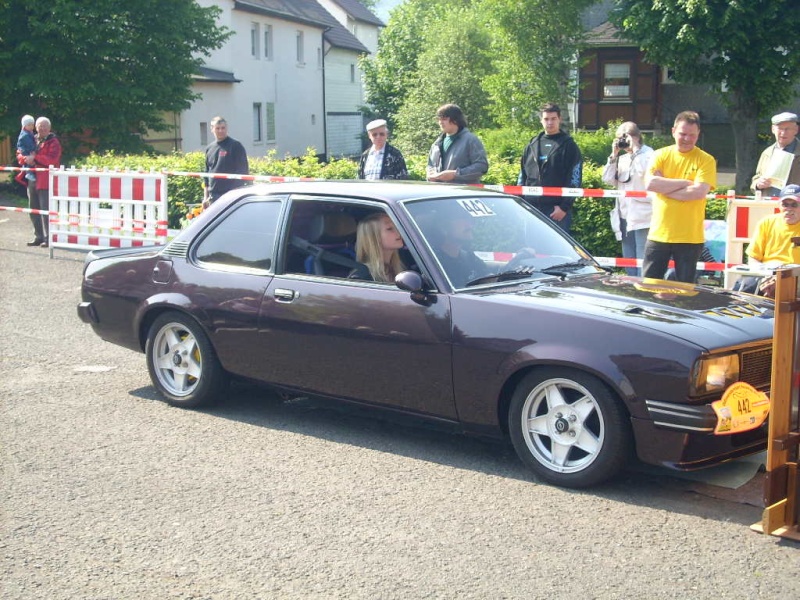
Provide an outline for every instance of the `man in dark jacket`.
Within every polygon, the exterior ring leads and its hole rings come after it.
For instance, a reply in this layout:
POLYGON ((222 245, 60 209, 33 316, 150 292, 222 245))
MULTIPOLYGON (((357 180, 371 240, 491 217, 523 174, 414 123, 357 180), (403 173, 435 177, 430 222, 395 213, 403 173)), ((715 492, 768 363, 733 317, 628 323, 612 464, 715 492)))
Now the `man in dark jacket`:
MULTIPOLYGON (((206 172, 221 174, 238 174, 245 175, 249 174, 249 165, 246 151, 241 143, 228 135, 228 125, 224 118, 218 116, 211 119, 210 128, 216 140, 205 149, 206 161, 206 172)), ((244 181, 236 178, 230 179, 222 177, 209 177, 206 183, 203 206, 207 207, 225 193, 244 185, 244 181)))
POLYGON ((408 173, 402 153, 396 148, 387 143, 389 133, 386 120, 380 119, 369 122, 365 128, 372 144, 360 157, 358 171, 358 178, 367 180, 408 179, 408 173))
MULTIPOLYGON (((521 161, 521 170, 517 184, 527 186, 582 188, 582 157, 579 149, 573 138, 567 133, 561 130, 561 117, 559 105, 548 103, 541 107, 541 122, 544 130, 532 139, 525 149, 521 161)), ((554 221, 565 231, 570 231, 574 198, 563 196, 525 196, 525 200, 554 221)))

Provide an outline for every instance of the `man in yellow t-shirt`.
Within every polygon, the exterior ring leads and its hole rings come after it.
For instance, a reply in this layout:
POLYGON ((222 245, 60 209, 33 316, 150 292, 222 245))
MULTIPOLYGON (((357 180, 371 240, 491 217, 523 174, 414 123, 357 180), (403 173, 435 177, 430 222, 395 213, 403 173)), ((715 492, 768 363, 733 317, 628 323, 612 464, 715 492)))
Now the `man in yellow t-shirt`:
MULTIPOLYGON (((785 187, 780 191, 781 213, 765 217, 758 223, 754 237, 747 249, 748 263, 751 267, 768 269, 787 264, 800 264, 800 247, 795 245, 793 239, 800 239, 800 185, 793 184, 785 187)), ((755 278, 747 278, 738 289, 771 297, 774 295, 774 277, 769 277, 760 282, 755 278)))
POLYGON ((700 132, 699 115, 692 111, 684 111, 676 116, 672 130, 674 145, 656 150, 650 163, 645 180, 647 190, 655 193, 652 218, 643 260, 643 277, 663 279, 670 259, 674 259, 676 280, 694 284, 696 273, 696 265, 704 245, 704 219, 707 194, 716 186, 716 162, 713 156, 696 147, 700 132))

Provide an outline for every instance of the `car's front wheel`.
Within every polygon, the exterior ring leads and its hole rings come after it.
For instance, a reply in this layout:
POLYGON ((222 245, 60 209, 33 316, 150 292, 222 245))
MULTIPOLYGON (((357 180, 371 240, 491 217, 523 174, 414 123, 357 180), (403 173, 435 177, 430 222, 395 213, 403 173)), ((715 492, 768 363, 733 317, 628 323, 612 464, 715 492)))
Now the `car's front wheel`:
POLYGON ((223 370, 208 338, 198 323, 186 315, 170 311, 157 317, 149 329, 145 350, 149 374, 154 385, 171 405, 187 408, 192 408, 210 404, 218 398, 227 383, 227 376, 223 370))
POLYGON ((620 402, 604 384, 591 375, 569 368, 549 367, 535 370, 525 377, 514 392, 509 411, 509 432, 513 444, 522 461, 544 480, 559 486, 579 488, 595 485, 614 476, 627 464, 632 448, 632 436, 626 411, 620 402))

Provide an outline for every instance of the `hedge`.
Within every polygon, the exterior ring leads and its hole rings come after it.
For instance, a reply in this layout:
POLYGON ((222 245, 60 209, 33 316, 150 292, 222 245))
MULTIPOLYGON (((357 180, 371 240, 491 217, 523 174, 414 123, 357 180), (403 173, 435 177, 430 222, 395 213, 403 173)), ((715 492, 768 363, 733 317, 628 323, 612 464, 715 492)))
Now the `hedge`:
MULTIPOLYGON (((354 179, 357 174, 357 162, 351 159, 343 158, 322 162, 310 147, 304 156, 281 159, 273 152, 263 157, 250 157, 250 172, 254 175, 262 175, 332 179, 354 179)), ((615 201, 611 198, 581 198, 576 201, 571 233, 595 256, 614 257, 620 255, 620 247, 610 227, 609 214, 615 201)), ((111 152, 104 154, 91 154, 80 160, 75 166, 81 168, 181 172, 201 172, 204 167, 204 156, 202 152, 162 155, 122 155, 111 152)), ((515 185, 519 169, 519 153, 527 142, 526 135, 515 131, 498 130, 490 133, 482 132, 488 149, 490 167, 482 182, 486 184, 515 185), (516 155, 511 151, 518 148, 516 155)), ((198 177, 168 175, 169 228, 179 229, 189 210, 203 201, 202 180, 198 177)), ((585 188, 608 188, 601 180, 602 166, 611 143, 610 133, 598 132, 576 134, 576 139, 585 153, 583 184, 585 188)), ((424 181, 427 157, 422 154, 405 157, 411 180, 424 181)), ((725 219, 726 200, 712 200, 707 203, 706 217, 710 219, 725 219)))

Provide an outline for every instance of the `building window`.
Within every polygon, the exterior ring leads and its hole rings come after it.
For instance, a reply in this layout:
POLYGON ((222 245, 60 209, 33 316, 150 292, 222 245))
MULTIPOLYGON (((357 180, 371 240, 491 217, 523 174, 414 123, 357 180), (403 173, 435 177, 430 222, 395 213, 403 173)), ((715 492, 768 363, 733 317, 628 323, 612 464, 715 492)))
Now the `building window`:
POLYGON ((253 22, 251 24, 251 55, 256 59, 260 58, 260 24, 253 22))
POLYGON ((253 142, 261 142, 263 138, 262 127, 262 103, 253 103, 253 142))
POLYGON ((356 80, 355 75, 356 70, 355 68, 355 64, 350 64, 350 80, 353 84, 356 80))
POLYGON ((630 92, 630 77, 631 65, 628 63, 606 63, 604 66, 603 89, 603 97, 607 99, 626 99, 631 97, 630 92))
POLYGON ((276 138, 275 115, 275 103, 271 102, 266 102, 266 140, 269 142, 274 142, 276 138))
POLYGON ((317 50, 317 69, 321 69, 323 65, 323 58, 322 49, 318 47, 317 50))
POLYGON ((207 122, 200 122, 200 143, 202 147, 208 145, 208 140, 209 126, 207 122))
POLYGON ((353 34, 354 37, 358 37, 358 26, 357 21, 349 17, 347 17, 347 27, 348 31, 353 34))
POLYGON ((297 63, 301 65, 304 64, 304 32, 298 30, 296 38, 296 45, 297 63))
POLYGON ((264 55, 265 59, 270 60, 274 59, 273 58, 272 44, 273 34, 272 25, 264 25, 264 55))

